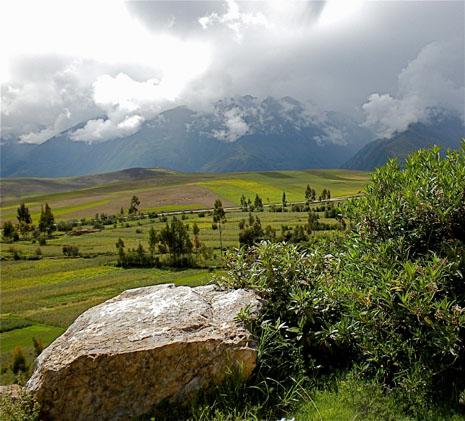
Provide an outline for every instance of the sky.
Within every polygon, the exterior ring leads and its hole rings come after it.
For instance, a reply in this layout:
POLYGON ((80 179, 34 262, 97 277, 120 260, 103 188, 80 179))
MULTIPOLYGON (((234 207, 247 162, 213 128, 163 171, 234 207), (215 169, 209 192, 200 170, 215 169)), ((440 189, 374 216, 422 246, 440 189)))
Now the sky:
POLYGON ((216 100, 250 94, 260 98, 292 96, 310 108, 343 112, 383 137, 406 129, 410 123, 429 120, 437 108, 463 116, 465 99, 464 43, 465 13, 464 1, 397 1, 339 0, 317 1, 289 0, 247 1, 230 0, 223 1, 1 0, 0 5, 0 38, 2 42, 0 62, 2 140, 39 144, 80 122, 90 121, 72 137, 77 141, 97 142, 128 135, 137 131, 143 122, 152 118, 162 111, 181 105, 200 111, 209 109, 216 100))

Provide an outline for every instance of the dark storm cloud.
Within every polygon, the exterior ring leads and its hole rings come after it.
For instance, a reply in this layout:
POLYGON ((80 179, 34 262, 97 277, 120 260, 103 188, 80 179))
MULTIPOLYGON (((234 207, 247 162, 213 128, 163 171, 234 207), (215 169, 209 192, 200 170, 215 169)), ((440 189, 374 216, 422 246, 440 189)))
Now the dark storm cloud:
MULTIPOLYGON (((382 92, 396 94, 398 76, 411 60, 415 60, 422 49, 432 42, 440 42, 464 38, 464 6, 462 2, 370 2, 363 4, 362 17, 339 27, 319 28, 315 24, 324 7, 325 2, 292 2, 298 9, 297 13, 271 20, 273 11, 265 2, 237 2, 240 13, 255 16, 260 14, 277 26, 271 29, 258 21, 240 26, 236 31, 222 31, 233 23, 219 18, 202 31, 197 22, 201 17, 227 13, 226 2, 143 2, 135 1, 127 4, 131 10, 153 28, 160 24, 174 33, 212 35, 211 40, 214 47, 214 60, 207 74, 192 86, 194 92, 201 93, 207 98, 214 96, 253 94, 260 96, 274 95, 279 96, 291 95, 303 100, 310 100, 326 108, 339 109, 352 113, 361 112, 361 106, 372 93, 382 92), (168 22, 179 22, 170 26, 168 22)), ((455 81, 464 71, 463 66, 456 64, 452 70, 455 81)))
MULTIPOLYGON (((211 102, 224 97, 251 94, 258 97, 275 96, 291 96, 318 107, 349 113, 384 134, 400 129, 410 122, 427 118, 427 109, 436 106, 458 112, 463 109, 464 63, 464 3, 444 1, 377 1, 365 2, 353 16, 334 24, 321 25, 329 3, 297 1, 282 2, 230 1, 131 1, 125 4, 131 16, 152 34, 164 33, 179 39, 198 42, 208 47, 211 59, 192 57, 192 65, 201 60, 205 60, 205 71, 187 81, 175 99, 163 102, 155 94, 151 100, 142 95, 136 98, 122 96, 107 103, 96 98, 96 90, 104 79, 116 93, 126 86, 157 91, 156 79, 164 80, 165 75, 142 63, 109 64, 105 62, 78 60, 72 57, 48 57, 32 66, 25 61, 16 61, 14 80, 2 87, 2 104, 6 97, 6 113, 2 109, 2 128, 7 134, 28 136, 37 141, 66 124, 66 115, 71 115, 70 121, 91 114, 95 116, 114 110, 108 122, 91 122, 83 135, 83 140, 103 140, 138 127, 136 123, 152 116, 162 108, 185 104, 195 108, 208 107, 211 102)), ((156 63, 157 57, 146 39, 140 39, 149 57, 156 63)), ((186 53, 172 50, 174 56, 186 53)))
MULTIPOLYGON (((150 30, 155 32, 168 31, 184 36, 192 35, 196 36, 207 35, 199 22, 202 18, 215 17, 221 17, 227 15, 232 2, 219 0, 207 1, 187 0, 151 1, 131 0, 127 2, 128 11, 138 19, 150 30)), ((294 7, 299 6, 299 12, 297 18, 299 25, 310 24, 316 20, 325 6, 325 1, 311 1, 287 0, 287 7, 294 7)), ((272 19, 273 9, 267 1, 236 1, 242 14, 261 15, 272 19)))

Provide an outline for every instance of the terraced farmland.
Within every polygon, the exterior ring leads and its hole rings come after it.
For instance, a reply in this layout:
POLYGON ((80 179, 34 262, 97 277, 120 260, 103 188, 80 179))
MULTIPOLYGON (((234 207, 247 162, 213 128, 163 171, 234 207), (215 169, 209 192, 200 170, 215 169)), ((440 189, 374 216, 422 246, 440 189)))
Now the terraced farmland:
MULTIPOLYGON (((275 172, 210 174, 190 174, 159 172, 152 170, 155 176, 90 186, 75 190, 71 190, 76 184, 75 177, 66 179, 38 179, 42 182, 37 184, 37 179, 7 179, 1 180, 2 194, 1 211, 3 220, 16 220, 16 207, 24 201, 32 213, 34 221, 38 220, 41 204, 47 201, 53 210, 57 221, 75 218, 94 217, 96 213, 116 214, 122 209, 127 209, 132 195, 137 195, 141 201, 141 211, 163 211, 211 208, 216 199, 221 199, 224 206, 235 206, 239 204, 242 194, 253 199, 257 193, 263 198, 264 204, 280 203, 284 191, 288 201, 304 201, 304 193, 307 183, 316 190, 318 195, 324 188, 330 189, 333 197, 357 194, 368 180, 369 173, 356 171, 336 170, 283 171, 275 172), (71 191, 55 193, 57 182, 63 190, 68 185, 71 191), (12 193, 16 187, 18 194, 12 193), (31 195, 30 190, 36 191, 31 195)), ((97 181, 102 176, 95 176, 97 181)))

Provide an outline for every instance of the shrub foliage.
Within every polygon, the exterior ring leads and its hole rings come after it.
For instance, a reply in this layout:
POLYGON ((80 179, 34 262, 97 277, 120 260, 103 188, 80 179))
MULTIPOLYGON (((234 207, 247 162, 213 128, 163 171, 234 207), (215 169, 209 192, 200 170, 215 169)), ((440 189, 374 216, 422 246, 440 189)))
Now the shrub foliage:
POLYGON ((245 313, 241 317, 268 345, 259 357, 258 374, 282 382, 294 376, 315 376, 343 367, 350 367, 360 374, 379 383, 386 390, 393 388, 401 393, 405 410, 417 415, 435 400, 458 408, 460 393, 464 390, 465 287, 463 276, 465 264, 465 141, 461 151, 449 153, 442 160, 437 147, 416 152, 407 159, 404 169, 394 160, 375 172, 364 196, 349 201, 343 210, 345 216, 350 220, 351 228, 343 245, 336 241, 316 239, 307 251, 292 245, 265 243, 228 255, 228 276, 217 280, 221 286, 255 288, 266 304, 257 318, 245 313))

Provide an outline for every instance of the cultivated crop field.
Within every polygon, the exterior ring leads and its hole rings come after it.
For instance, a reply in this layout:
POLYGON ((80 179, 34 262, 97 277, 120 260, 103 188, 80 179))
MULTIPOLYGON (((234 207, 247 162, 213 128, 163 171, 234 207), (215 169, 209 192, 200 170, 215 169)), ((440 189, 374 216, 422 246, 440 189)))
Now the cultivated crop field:
MULTIPOLYGON (((307 183, 319 193, 325 188, 330 190, 334 198, 354 194, 360 191, 369 178, 369 173, 360 171, 332 170, 281 171, 215 174, 186 174, 152 170, 153 176, 146 172, 142 173, 143 178, 90 185, 101 181, 102 176, 86 177, 86 186, 75 191, 78 177, 59 179, 5 179, 0 181, 1 193, 1 206, 2 220, 16 221, 16 208, 23 201, 31 212, 34 222, 38 220, 41 204, 47 201, 53 210, 56 220, 63 220, 75 218, 94 217, 96 213, 117 214, 121 208, 126 209, 133 194, 137 195, 141 201, 140 210, 162 212, 177 210, 211 208, 216 199, 221 199, 225 207, 238 205, 242 194, 253 199, 257 193, 262 197, 264 204, 280 203, 284 191, 289 202, 303 201, 307 183), (57 192, 57 184, 62 190, 68 187, 70 191, 57 192)), ((141 176, 139 171, 135 176, 141 176)))
MULTIPOLYGON (((213 218, 210 211, 196 212, 195 209, 211 208, 215 199, 219 198, 225 207, 237 207, 226 212, 226 221, 222 226, 223 249, 239 247, 239 222, 250 218, 249 212, 242 212, 237 208, 242 193, 253 201, 257 192, 263 199, 265 212, 253 212, 252 216, 260 218, 262 226, 269 226, 278 233, 286 226, 290 228, 307 224, 308 213, 304 212, 292 212, 289 204, 285 212, 271 212, 266 205, 280 202, 285 190, 288 202, 304 200, 305 187, 309 183, 318 193, 324 188, 330 188, 333 197, 355 194, 363 188, 369 174, 348 171, 331 170, 327 171, 291 171, 260 173, 184 175, 175 173, 158 175, 152 178, 120 181, 109 184, 93 186, 74 191, 53 193, 41 192, 35 196, 11 198, 2 201, 2 221, 9 220, 14 222, 19 203, 26 202, 36 225, 41 204, 48 201, 57 221, 75 219, 83 220, 81 228, 93 228, 87 222, 97 214, 119 214, 122 207, 126 216, 131 196, 137 194, 141 202, 139 210, 143 213, 158 212, 158 216, 131 220, 122 215, 118 223, 106 225, 97 232, 78 236, 56 231, 41 245, 30 238, 12 242, 3 241, 0 246, 2 287, 1 310, 1 384, 8 384, 17 380, 10 368, 12 349, 20 344, 26 353, 27 361, 30 368, 34 357, 33 338, 40 337, 45 347, 62 333, 82 312, 128 289, 163 283, 194 286, 208 283, 213 274, 220 274, 224 271, 219 248, 219 230, 213 228, 213 218), (120 237, 128 248, 136 248, 140 244, 147 250, 150 229, 161 230, 172 217, 161 213, 183 213, 177 216, 188 226, 189 236, 193 239, 193 223, 199 227, 199 240, 212 251, 211 257, 197 268, 137 268, 125 269, 116 266, 117 256, 116 243, 120 237), (65 245, 77 246, 79 253, 76 257, 65 257, 62 250, 65 245)), ((326 218, 324 212, 316 212, 323 223, 336 224, 336 219, 326 218)))

